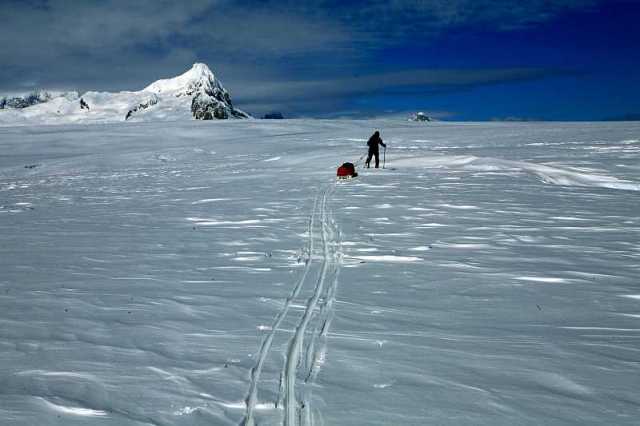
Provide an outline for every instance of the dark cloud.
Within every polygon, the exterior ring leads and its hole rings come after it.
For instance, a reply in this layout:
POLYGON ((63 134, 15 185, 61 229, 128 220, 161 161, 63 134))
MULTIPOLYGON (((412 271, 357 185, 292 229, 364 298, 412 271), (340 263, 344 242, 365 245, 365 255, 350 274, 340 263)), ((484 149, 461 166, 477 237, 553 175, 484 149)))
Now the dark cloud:
POLYGON ((62 56, 98 56, 121 51, 135 45, 148 43, 163 39, 182 30, 194 16, 205 11, 208 4, 201 2, 176 2, 164 0, 138 0, 134 2, 116 1, 86 1, 78 2, 59 0, 53 0, 40 3, 26 2, 11 3, 0 8, 0 21, 4 23, 3 29, 11 41, 5 47, 13 60, 36 60, 39 56, 47 59, 62 56))
POLYGON ((310 96, 314 98, 343 96, 385 91, 406 87, 437 86, 470 86, 503 82, 529 80, 541 78, 553 75, 565 75, 574 73, 562 70, 532 69, 525 68, 521 69, 489 69, 467 70, 417 70, 368 75, 346 78, 309 81, 259 82, 254 86, 238 90, 235 95, 249 102, 267 98, 280 100, 293 99, 310 96))
POLYGON ((285 9, 298 15, 320 20, 327 19, 333 20, 349 31, 353 42, 365 44, 393 44, 412 36, 423 38, 432 37, 452 28, 467 26, 476 26, 501 31, 518 29, 548 21, 567 11, 590 9, 603 0, 457 0, 380 0, 358 1, 324 0, 298 1, 267 0, 259 3, 266 9, 285 9))
POLYGON ((457 92, 478 86, 509 82, 528 81, 554 76, 567 76, 576 75, 573 71, 531 68, 512 69, 436 70, 426 69, 363 75, 354 77, 314 80, 293 80, 273 82, 255 81, 245 83, 232 92, 235 101, 250 110, 259 111, 275 110, 288 112, 295 111, 301 113, 317 111, 332 111, 343 107, 349 99, 369 95, 378 96, 382 95, 395 96, 406 94, 417 95, 431 95, 457 92))
POLYGON ((419 70, 371 75, 367 71, 381 48, 417 37, 426 40, 448 29, 467 25, 486 26, 505 31, 546 21, 567 10, 591 7, 598 0, 530 0, 526 2, 511 0, 375 0, 366 2, 326 0, 296 1, 257 1, 239 2, 227 0, 181 1, 164 0, 48 1, 5 1, 0 4, 3 40, 0 73, 0 91, 17 91, 33 87, 115 90, 136 90, 161 77, 168 77, 184 71, 196 60, 207 62, 241 101, 254 106, 280 105, 302 99, 305 105, 326 106, 329 98, 340 98, 402 87, 469 85, 491 84, 498 81, 539 78, 551 72, 537 69, 471 70, 419 70))

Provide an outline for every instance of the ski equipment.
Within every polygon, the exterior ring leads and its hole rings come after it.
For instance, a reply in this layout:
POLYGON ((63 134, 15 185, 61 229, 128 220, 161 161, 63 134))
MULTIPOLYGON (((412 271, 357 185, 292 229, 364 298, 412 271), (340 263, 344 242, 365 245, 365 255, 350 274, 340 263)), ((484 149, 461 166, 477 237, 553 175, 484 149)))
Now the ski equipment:
POLYGON ((337 178, 340 179, 350 179, 358 176, 357 172, 355 171, 355 167, 353 163, 347 162, 341 165, 337 170, 337 178))

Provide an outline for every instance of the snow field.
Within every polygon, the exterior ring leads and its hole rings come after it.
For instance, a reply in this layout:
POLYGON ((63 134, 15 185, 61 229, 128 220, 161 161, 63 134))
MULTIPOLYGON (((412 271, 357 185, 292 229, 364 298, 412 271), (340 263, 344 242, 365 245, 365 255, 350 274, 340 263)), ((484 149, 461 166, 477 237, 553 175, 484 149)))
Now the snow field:
POLYGON ((41 425, 382 424, 635 424, 639 411, 638 391, 640 229, 638 124, 602 124, 435 124, 358 121, 285 120, 281 121, 137 123, 0 129, 0 358, 0 424, 41 425), (388 145, 386 170, 361 169, 358 179, 335 183, 335 167, 361 157, 367 137, 378 127, 388 145))

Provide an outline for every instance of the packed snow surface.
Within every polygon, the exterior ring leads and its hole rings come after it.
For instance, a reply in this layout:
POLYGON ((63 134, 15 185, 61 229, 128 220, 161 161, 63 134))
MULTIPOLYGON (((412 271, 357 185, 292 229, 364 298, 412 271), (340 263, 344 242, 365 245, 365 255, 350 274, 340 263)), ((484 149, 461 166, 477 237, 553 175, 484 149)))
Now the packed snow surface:
POLYGON ((424 123, 377 121, 266 121, 133 123, 1 128, 0 140, 0 424, 5 425, 496 425, 635 425, 640 416, 640 124, 424 123), (385 169, 362 169, 354 180, 335 182, 336 167, 347 160, 361 166, 367 138, 378 128, 387 145, 385 169))

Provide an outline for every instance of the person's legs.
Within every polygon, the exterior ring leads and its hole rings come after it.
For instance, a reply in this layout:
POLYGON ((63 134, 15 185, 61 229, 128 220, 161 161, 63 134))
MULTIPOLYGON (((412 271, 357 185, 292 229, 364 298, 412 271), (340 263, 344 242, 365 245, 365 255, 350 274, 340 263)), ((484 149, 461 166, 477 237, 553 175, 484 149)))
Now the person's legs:
POLYGON ((367 168, 371 167, 370 166, 370 162, 372 158, 374 152, 370 151, 369 150, 367 158, 365 163, 367 168))
POLYGON ((375 158, 375 168, 379 168, 379 153, 377 150, 374 154, 375 158))

